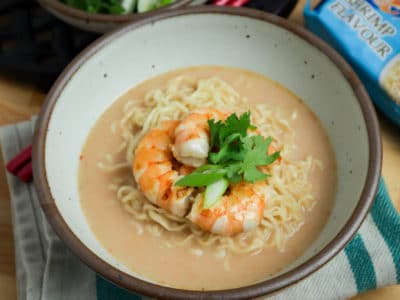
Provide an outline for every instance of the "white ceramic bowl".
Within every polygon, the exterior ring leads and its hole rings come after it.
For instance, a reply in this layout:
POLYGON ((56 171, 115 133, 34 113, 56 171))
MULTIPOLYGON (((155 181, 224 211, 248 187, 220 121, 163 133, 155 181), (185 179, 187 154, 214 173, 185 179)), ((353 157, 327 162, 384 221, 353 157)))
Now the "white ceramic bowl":
POLYGON ((92 268, 110 280, 130 290, 157 297, 161 296, 188 299, 199 297, 214 297, 239 298, 254 297, 269 293, 289 285, 311 274, 337 254, 356 232, 371 206, 377 187, 381 165, 381 144, 376 116, 368 96, 356 75, 338 54, 321 41, 305 30, 278 17, 252 10, 209 7, 164 12, 122 28, 98 40, 75 59, 62 74, 51 90, 39 118, 34 147, 34 177, 42 205, 50 222, 60 237, 73 252, 92 268), (284 85, 304 100, 320 119, 331 140, 338 163, 338 189, 332 214, 317 240, 309 246, 307 251, 279 275, 271 279, 255 285, 232 290, 208 292, 194 292, 173 289, 156 285, 136 274, 120 263, 101 246, 90 229, 80 206, 77 183, 77 174, 80 151, 91 128, 103 112, 122 94, 132 87, 146 79, 171 70, 196 65, 224 65, 248 69, 265 75, 284 85))

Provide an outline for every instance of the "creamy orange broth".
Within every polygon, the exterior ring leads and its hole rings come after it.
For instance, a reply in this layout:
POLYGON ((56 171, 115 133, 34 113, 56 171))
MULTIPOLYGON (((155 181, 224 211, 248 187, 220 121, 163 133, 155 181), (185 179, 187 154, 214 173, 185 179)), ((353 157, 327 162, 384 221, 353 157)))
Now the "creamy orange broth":
MULTIPOLYGON (((279 84, 261 75, 243 70, 224 67, 206 66, 182 69, 164 74, 146 81, 130 90, 116 101, 100 118, 90 133, 82 151, 82 158, 79 169, 79 189, 82 207, 90 226, 100 243, 115 257, 129 268, 154 282, 178 288, 198 290, 204 289, 209 290, 232 288, 254 283, 268 278, 289 264, 302 254, 317 237, 330 215, 336 188, 336 166, 334 154, 327 136, 318 119, 310 109, 295 95, 279 84), (117 200, 114 191, 110 191, 107 187, 111 181, 113 175, 98 170, 97 163, 108 153, 113 152, 121 142, 121 138, 112 134, 110 129, 112 122, 122 117, 122 108, 125 102, 132 99, 142 99, 148 90, 163 87, 168 80, 179 75, 187 75, 196 79, 201 79, 216 76, 230 84, 234 89, 251 102, 269 103, 273 109, 279 109, 283 117, 289 121, 296 132, 295 142, 299 146, 296 157, 303 159, 310 154, 323 163, 325 169, 314 168, 311 177, 313 188, 313 194, 317 201, 312 211, 307 213, 305 223, 297 233, 289 240, 283 253, 274 248, 268 248, 256 255, 233 255, 230 259, 230 272, 224 268, 223 260, 216 258, 212 248, 205 248, 202 256, 197 256, 190 252, 188 246, 168 248, 164 244, 168 238, 166 233, 160 237, 155 237, 149 234, 138 235, 132 218, 117 200), (291 114, 297 111, 297 118, 292 121, 291 114)), ((117 176, 133 178, 131 172, 120 172, 117 176)))

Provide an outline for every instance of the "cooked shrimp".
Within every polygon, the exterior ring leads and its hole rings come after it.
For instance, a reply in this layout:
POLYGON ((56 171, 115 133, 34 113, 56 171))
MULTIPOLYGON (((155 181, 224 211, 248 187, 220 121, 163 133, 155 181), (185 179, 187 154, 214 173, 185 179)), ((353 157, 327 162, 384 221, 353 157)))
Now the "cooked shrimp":
MULTIPOLYGON (((223 196, 215 205, 208 209, 203 208, 204 194, 193 188, 175 186, 174 184, 181 176, 189 174, 197 167, 206 163, 209 150, 209 128, 207 123, 208 119, 224 120, 229 114, 210 108, 204 108, 191 113, 181 121, 163 121, 159 127, 151 129, 140 142, 136 149, 133 165, 133 171, 135 179, 147 199, 153 203, 178 216, 185 216, 204 230, 216 234, 228 236, 253 229, 260 224, 264 212, 266 194, 264 190, 265 182, 259 182, 254 184, 242 182, 231 186, 229 192, 223 196), (191 200, 195 192, 199 192, 195 197, 193 205, 191 200)), ((260 134, 257 128, 248 134, 260 134)))
POLYGON ((260 223, 263 215, 265 204, 265 191, 263 191, 262 186, 266 182, 252 184, 250 183, 241 183, 231 186, 230 192, 222 197, 215 205, 208 209, 203 209, 204 196, 202 193, 197 195, 188 218, 202 229, 212 233, 226 236, 230 236, 241 232, 245 232, 257 227, 260 223))
MULTIPOLYGON (((174 132, 180 121, 163 121, 158 128, 151 129, 140 142, 137 147, 135 153, 135 157, 133 163, 133 171, 135 179, 146 198, 153 203, 178 216, 183 216, 187 213, 190 203, 189 199, 193 192, 193 188, 184 188, 173 185, 179 179, 181 175, 178 171, 174 169, 172 151, 171 153, 170 146, 173 141, 174 132)), ((183 171, 191 173, 187 168, 180 169, 183 171)))
POLYGON ((195 111, 186 116, 177 127, 175 131, 175 142, 172 148, 173 153, 176 159, 185 165, 196 167, 206 164, 209 150, 209 128, 207 120, 212 119, 219 120, 223 120, 227 118, 229 114, 212 108, 203 108, 195 111))

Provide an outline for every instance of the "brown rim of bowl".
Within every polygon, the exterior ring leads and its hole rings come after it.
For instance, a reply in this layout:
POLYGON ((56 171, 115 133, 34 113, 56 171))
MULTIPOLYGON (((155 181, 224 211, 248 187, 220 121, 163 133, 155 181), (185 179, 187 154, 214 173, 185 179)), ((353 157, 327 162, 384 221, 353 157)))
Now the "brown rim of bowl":
POLYGON ((382 157, 381 141, 376 114, 371 101, 358 77, 342 57, 320 39, 298 25, 279 17, 255 10, 242 8, 198 7, 166 11, 123 27, 112 32, 97 40, 74 59, 68 66, 54 84, 47 97, 46 102, 42 108, 36 129, 33 150, 33 162, 35 183, 38 192, 41 205, 50 223, 59 236, 73 252, 86 264, 102 276, 122 287, 131 291, 158 298, 191 299, 237 299, 252 298, 274 292, 299 281, 317 270, 331 259, 347 244, 363 222, 373 202, 377 189, 380 176, 382 157), (265 281, 248 286, 232 289, 213 291, 194 291, 182 290, 162 286, 138 279, 119 270, 104 261, 92 252, 75 236, 62 217, 51 194, 46 175, 44 153, 47 129, 51 114, 60 93, 73 75, 85 61, 114 39, 129 31, 150 23, 165 19, 184 15, 205 13, 243 16, 278 25, 291 32, 308 42, 325 54, 339 69, 352 87, 357 98, 365 120, 369 142, 369 151, 368 174, 358 203, 350 218, 334 239, 317 254, 301 265, 286 273, 265 281))
POLYGON ((192 0, 176 0, 175 2, 160 8, 151 11, 140 13, 132 13, 121 15, 104 14, 102 13, 93 14, 67 5, 59 0, 38 0, 41 5, 52 9, 64 15, 77 19, 81 19, 87 21, 100 22, 124 23, 135 19, 147 17, 153 14, 168 10, 177 8, 185 6, 194 1, 192 0))

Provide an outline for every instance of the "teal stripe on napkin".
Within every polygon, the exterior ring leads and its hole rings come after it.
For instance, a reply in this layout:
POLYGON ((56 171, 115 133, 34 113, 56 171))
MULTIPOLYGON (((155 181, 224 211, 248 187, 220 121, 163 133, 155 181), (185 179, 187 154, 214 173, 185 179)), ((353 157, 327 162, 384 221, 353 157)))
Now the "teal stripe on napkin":
POLYGON ((371 210, 371 214, 374 221, 389 248, 391 252, 392 256, 396 269, 397 278, 397 282, 400 282, 400 219, 399 215, 397 211, 394 207, 392 201, 390 201, 386 187, 385 182, 381 179, 377 195, 377 199, 383 199, 386 201, 375 201, 373 208, 371 210))
POLYGON ((356 235, 348 244, 345 248, 345 252, 349 261, 356 283, 358 292, 361 292, 369 289, 376 288, 376 278, 374 268, 369 254, 360 235, 356 233, 356 235))
POLYGON ((126 290, 119 287, 113 284, 108 281, 97 275, 96 278, 96 285, 97 299, 100 300, 141 300, 142 298, 141 296, 131 293, 126 290))
MULTIPOLYGON (((357 234, 343 250, 346 255, 349 266, 345 272, 342 262, 338 261, 339 256, 333 259, 318 271, 313 274, 308 278, 295 285, 276 294, 271 299, 284 299, 339 299, 348 298, 355 295, 355 293, 377 288, 377 273, 371 260, 377 256, 371 257, 372 253, 369 253, 360 234, 357 234), (354 281, 349 279, 354 278, 354 281)), ((383 180, 381 179, 377 195, 370 212, 371 218, 362 225, 364 232, 368 232, 371 226, 376 226, 390 251, 397 272, 397 283, 400 283, 400 220, 399 215, 394 207, 390 198, 383 180)), ((97 276, 97 299, 100 300, 137 300, 142 299, 139 295, 132 294, 97 276)), ((380 255, 379 249, 375 248, 375 255, 380 255)), ((394 284, 395 282, 386 282, 386 284, 394 284)), ((384 268, 381 264, 379 267, 384 268)))

